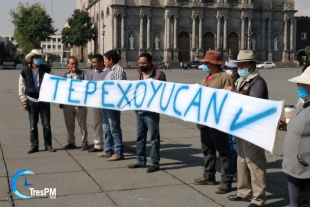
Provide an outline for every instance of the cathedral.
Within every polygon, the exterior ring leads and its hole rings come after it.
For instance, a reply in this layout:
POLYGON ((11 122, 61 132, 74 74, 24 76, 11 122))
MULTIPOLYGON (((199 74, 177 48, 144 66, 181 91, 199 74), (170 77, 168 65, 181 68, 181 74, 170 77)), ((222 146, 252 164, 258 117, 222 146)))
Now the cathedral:
POLYGON ((294 60, 295 54, 295 40, 294 5, 294 0, 76 0, 77 9, 87 10, 91 16, 94 26, 97 30, 96 38, 86 46, 86 54, 91 52, 102 54, 107 51, 113 49, 119 52, 123 66, 129 62, 137 62, 139 55, 144 52, 151 53, 155 61, 160 62, 166 61, 171 62, 180 62, 196 60, 204 56, 207 50, 217 50, 222 52, 223 60, 236 59, 239 50, 250 49, 254 51, 256 60, 279 62, 289 62, 294 60))

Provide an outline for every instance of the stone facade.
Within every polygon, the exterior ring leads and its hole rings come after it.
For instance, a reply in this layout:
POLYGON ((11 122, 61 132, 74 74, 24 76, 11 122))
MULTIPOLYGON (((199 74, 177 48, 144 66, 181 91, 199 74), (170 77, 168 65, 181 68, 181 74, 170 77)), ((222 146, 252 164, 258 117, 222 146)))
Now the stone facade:
POLYGON ((236 59, 239 50, 246 49, 251 49, 255 51, 256 59, 264 61, 285 62, 294 59, 295 50, 294 37, 295 29, 294 12, 294 0, 92 0, 76 0, 77 8, 87 10, 91 17, 98 32, 95 41, 89 42, 87 48, 88 52, 103 53, 113 48, 121 54, 121 64, 126 65, 127 61, 136 62, 140 53, 147 51, 153 55, 155 61, 166 61, 175 62, 196 60, 203 56, 207 50, 214 49, 223 52, 223 60, 236 59))

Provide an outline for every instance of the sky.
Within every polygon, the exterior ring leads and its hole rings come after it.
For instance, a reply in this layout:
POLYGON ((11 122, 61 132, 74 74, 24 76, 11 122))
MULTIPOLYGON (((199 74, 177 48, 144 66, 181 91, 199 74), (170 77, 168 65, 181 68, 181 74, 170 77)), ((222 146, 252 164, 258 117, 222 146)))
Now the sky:
MULTIPOLYGON (((15 9, 19 2, 32 4, 38 2, 44 5, 47 12, 54 20, 54 27, 59 30, 55 34, 60 34, 64 24, 68 18, 72 15, 73 11, 76 7, 76 0, 0 0, 0 34, 4 34, 8 35, 13 34, 14 28, 13 24, 10 22, 11 18, 9 14, 10 9, 15 9)), ((295 0, 295 9, 299 11, 294 16, 310 16, 310 0, 295 0)))

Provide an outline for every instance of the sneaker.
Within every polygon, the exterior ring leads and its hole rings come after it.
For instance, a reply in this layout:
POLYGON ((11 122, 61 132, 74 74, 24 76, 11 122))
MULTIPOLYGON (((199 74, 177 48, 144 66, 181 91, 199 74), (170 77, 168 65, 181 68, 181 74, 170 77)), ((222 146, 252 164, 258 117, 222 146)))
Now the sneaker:
POLYGON ((102 152, 103 150, 102 149, 92 148, 87 151, 89 152, 102 152))
POLYGON ((74 149, 76 148, 76 145, 74 144, 68 143, 70 144, 68 144, 62 148, 65 150, 72 149, 74 149))
POLYGON ((81 147, 81 151, 85 151, 88 150, 88 144, 83 143, 81 147))
POLYGON ((125 159, 123 158, 125 157, 113 155, 106 160, 108 161, 117 161, 125 159))
POLYGON ((215 177, 214 179, 208 179, 210 180, 203 178, 205 177, 199 177, 201 178, 194 179, 194 184, 199 185, 216 185, 215 177))
POLYGON ((230 192, 232 189, 231 184, 227 184, 221 183, 217 188, 215 191, 215 193, 220 194, 224 194, 230 192))

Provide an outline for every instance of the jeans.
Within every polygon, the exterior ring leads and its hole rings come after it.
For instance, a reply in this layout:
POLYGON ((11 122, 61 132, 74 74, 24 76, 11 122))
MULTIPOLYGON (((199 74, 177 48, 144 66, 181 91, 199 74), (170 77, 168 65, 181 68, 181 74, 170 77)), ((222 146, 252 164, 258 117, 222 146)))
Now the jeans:
POLYGON ((202 150, 204 157, 205 162, 203 178, 210 180, 215 179, 216 167, 215 169, 216 163, 216 151, 218 151, 222 166, 221 174, 221 183, 227 184, 231 183, 233 178, 232 157, 231 151, 228 140, 228 134, 225 133, 213 128, 207 126, 202 128, 201 129, 201 135, 200 133, 201 138, 202 150))
POLYGON ((147 164, 146 163, 146 145, 147 133, 149 130, 150 140, 151 140, 150 161, 151 165, 158 167, 159 166, 160 156, 159 151, 160 153, 160 140, 159 125, 159 121, 160 117, 158 113, 149 112, 145 112, 142 114, 137 114, 136 117, 137 136, 136 147, 136 153, 137 151, 136 160, 136 164, 143 165, 147 164))
POLYGON ((288 187, 290 202, 290 207, 310 207, 310 179, 300 179, 287 175, 288 187))
POLYGON ((234 171, 237 171, 237 159, 238 155, 236 151, 236 138, 232 135, 228 135, 229 137, 229 142, 232 153, 232 157, 233 167, 234 171))
POLYGON ((29 100, 28 103, 28 112, 30 124, 30 138, 31 146, 34 147, 39 147, 38 130, 37 124, 38 125, 39 116, 40 116, 41 122, 43 128, 44 146, 52 146, 52 138, 50 120, 50 103, 44 102, 34 102, 29 100))
POLYGON ((113 141, 114 143, 114 155, 122 157, 124 156, 123 153, 122 131, 121 128, 120 123, 121 125, 120 116, 120 111, 107 109, 102 109, 103 117, 103 130, 105 134, 104 147, 104 152, 106 156, 108 156, 112 155, 113 151, 113 141))

